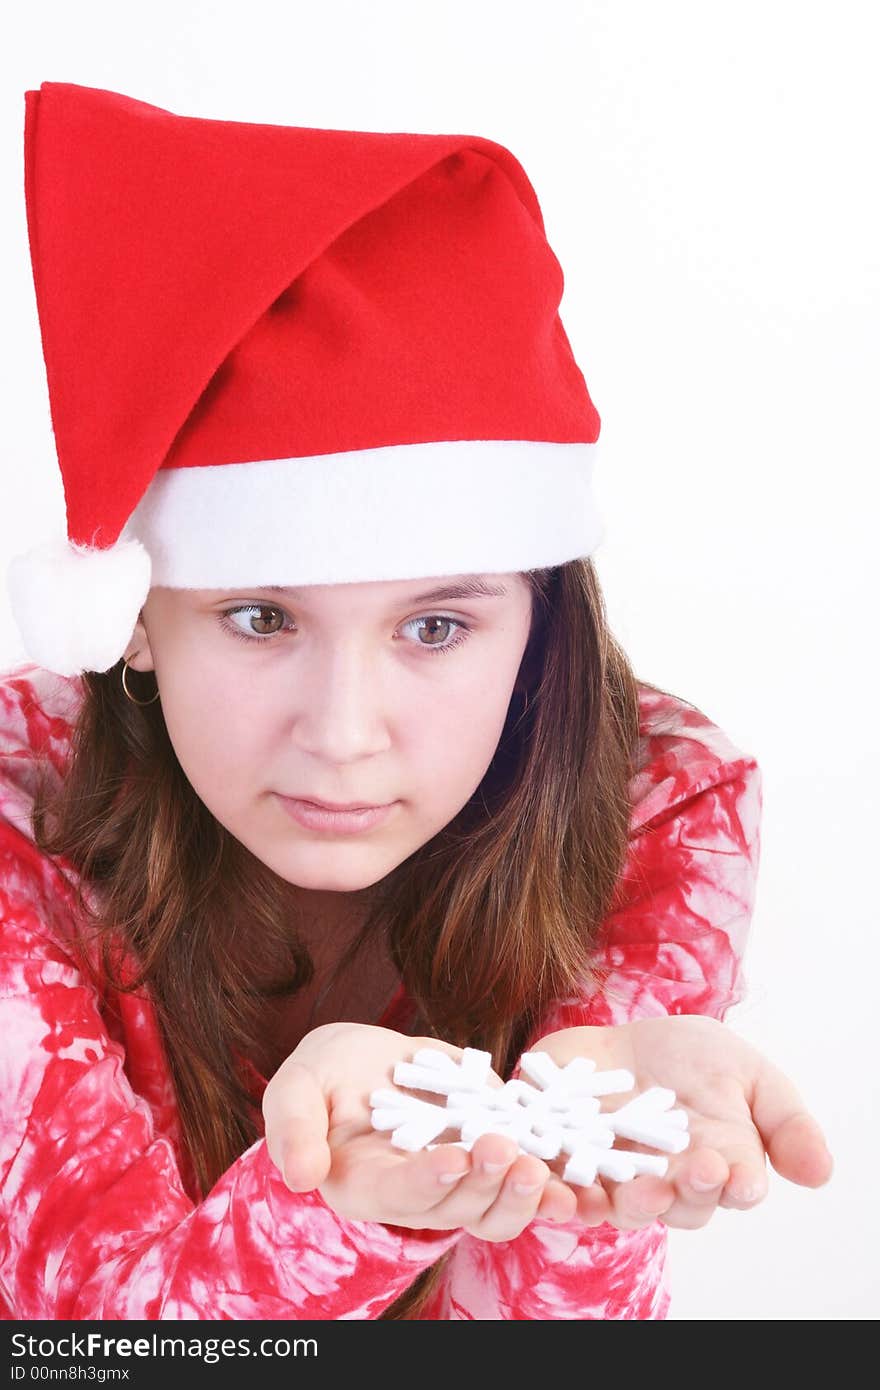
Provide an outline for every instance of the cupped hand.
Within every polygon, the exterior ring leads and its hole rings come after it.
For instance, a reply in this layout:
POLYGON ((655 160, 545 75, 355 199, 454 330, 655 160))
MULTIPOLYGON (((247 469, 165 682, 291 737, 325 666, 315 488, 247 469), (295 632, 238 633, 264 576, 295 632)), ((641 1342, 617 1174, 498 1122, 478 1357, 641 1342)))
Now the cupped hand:
MULTIPOLYGON (((666 1177, 642 1174, 627 1182, 614 1182, 601 1177, 589 1187, 577 1187, 577 1216, 589 1226, 607 1222, 622 1229, 640 1228, 658 1219, 669 1227, 696 1228, 704 1226, 718 1207, 747 1210, 760 1202, 768 1192, 767 1156, 778 1175, 801 1186, 818 1187, 829 1181, 834 1166, 817 1120, 809 1113, 790 1078, 725 1024, 705 1016, 673 1016, 640 1020, 620 1026, 571 1028, 547 1035, 529 1050, 547 1052, 560 1067, 579 1055, 593 1059, 598 1070, 625 1068, 635 1076, 635 1091, 602 1097, 602 1111, 612 1111, 653 1085, 673 1089, 677 1107, 687 1111, 690 1144, 681 1154, 670 1154, 666 1177)), ((617 1138, 614 1147, 644 1152, 658 1151, 617 1138)))
MULTIPOLYGON (((316 1028, 306 1035, 269 1081, 262 1103, 268 1153, 290 1188, 298 1193, 317 1189, 326 1203, 341 1217, 418 1229, 449 1230, 459 1227, 486 1241, 503 1241, 515 1238, 535 1217, 566 1222, 574 1217, 577 1201, 574 1190, 560 1181, 544 1161, 522 1153, 509 1137, 487 1134, 478 1139, 469 1152, 452 1142, 409 1154, 393 1146, 389 1134, 372 1129, 369 1096, 372 1091, 392 1084, 395 1063, 410 1059, 422 1046, 443 1051, 459 1062, 463 1049, 430 1037, 410 1037, 379 1026, 335 1022, 316 1028)), ((493 1071, 487 1084, 501 1086, 503 1081, 493 1071)))

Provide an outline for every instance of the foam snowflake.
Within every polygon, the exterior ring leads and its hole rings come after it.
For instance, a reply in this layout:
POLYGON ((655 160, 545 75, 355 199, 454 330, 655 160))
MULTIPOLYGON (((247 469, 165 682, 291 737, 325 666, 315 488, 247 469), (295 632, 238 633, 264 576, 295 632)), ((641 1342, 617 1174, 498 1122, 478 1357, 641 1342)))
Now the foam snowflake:
POLYGON ((386 1087, 370 1093, 372 1126, 378 1131, 390 1131, 393 1146, 410 1151, 436 1147, 438 1136, 451 1129, 460 1131, 459 1145, 469 1151, 480 1134, 490 1132, 514 1139, 520 1151, 548 1160, 563 1152, 569 1155, 562 1179, 574 1185, 591 1185, 599 1173, 615 1181, 628 1181, 641 1172, 665 1176, 669 1160, 658 1155, 613 1148, 617 1136, 671 1153, 682 1152, 689 1144, 687 1112, 674 1108, 675 1092, 663 1087, 651 1087, 614 1111, 601 1112, 599 1096, 632 1090, 636 1080, 628 1070, 597 1071, 594 1060, 578 1057, 561 1068, 544 1052, 523 1053, 519 1068, 535 1085, 521 1078, 508 1081, 501 1087, 488 1085, 492 1054, 466 1047, 459 1062, 438 1050, 427 1048, 416 1051, 411 1062, 397 1062, 393 1075, 395 1085, 447 1096, 444 1106, 386 1087))

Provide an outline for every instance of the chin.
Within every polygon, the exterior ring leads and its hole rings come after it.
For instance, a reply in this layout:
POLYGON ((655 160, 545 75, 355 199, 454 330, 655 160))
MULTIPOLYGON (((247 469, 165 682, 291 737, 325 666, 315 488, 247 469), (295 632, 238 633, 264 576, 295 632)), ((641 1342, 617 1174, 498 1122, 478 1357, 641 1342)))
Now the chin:
POLYGON ((346 893, 355 893, 366 890, 382 880, 394 866, 383 866, 372 871, 368 870, 343 876, 336 872, 322 873, 313 869, 309 872, 292 870, 281 875, 289 882, 306 891, 346 893))

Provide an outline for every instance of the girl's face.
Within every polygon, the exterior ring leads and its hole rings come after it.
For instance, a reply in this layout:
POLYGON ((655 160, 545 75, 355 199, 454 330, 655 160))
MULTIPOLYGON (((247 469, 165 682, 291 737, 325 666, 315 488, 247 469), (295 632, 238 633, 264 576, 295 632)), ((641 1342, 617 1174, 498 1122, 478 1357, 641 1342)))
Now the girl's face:
POLYGON ((517 573, 307 586, 298 590, 243 586, 224 590, 152 588, 126 651, 133 671, 155 671, 166 726, 178 760, 198 796, 221 824, 284 880, 308 890, 355 893, 379 881, 451 821, 481 783, 498 745, 531 627, 532 606, 529 582, 517 573), (356 805, 395 803, 382 824, 350 834, 304 827, 288 814, 278 796, 356 805), (493 594, 465 592, 474 585, 492 588, 493 594))

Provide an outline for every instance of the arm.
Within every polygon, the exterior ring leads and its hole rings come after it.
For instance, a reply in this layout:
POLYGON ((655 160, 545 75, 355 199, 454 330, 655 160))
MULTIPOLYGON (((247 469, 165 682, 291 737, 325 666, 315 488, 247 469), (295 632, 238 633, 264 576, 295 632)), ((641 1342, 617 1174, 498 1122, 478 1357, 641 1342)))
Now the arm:
MULTIPOLYGON (((605 974, 604 986, 559 1003, 527 1046, 554 1030, 584 1026, 614 1026, 642 1018, 679 1014, 700 1014, 721 1020, 743 992, 742 960, 754 904, 760 852, 761 774, 755 759, 745 756, 724 760, 689 740, 682 741, 682 758, 691 762, 666 779, 659 774, 669 761, 668 750, 658 757, 645 780, 652 784, 636 810, 634 831, 615 908, 606 919, 594 962, 605 974)), ((448 1276, 423 1316, 431 1318, 521 1319, 663 1319, 668 1313, 669 1291, 665 1281, 667 1230, 659 1221, 635 1230, 619 1230, 606 1222, 590 1228, 576 1221, 560 1226, 536 1218, 513 1242, 485 1243, 463 1234, 450 1259, 448 1276)))
POLYGON ((73 909, 73 897, 62 878, 22 835, 0 820, 0 1229, 0 1296, 8 1302, 8 1316, 20 1319, 183 1319, 204 1318, 373 1319, 460 1236, 457 1231, 416 1231, 340 1219, 316 1192, 291 1193, 259 1140, 232 1165, 200 1204, 187 1197, 171 1142, 156 1132, 152 1111, 128 1083, 123 1050, 106 1032, 95 991, 76 968, 52 925, 73 909))

